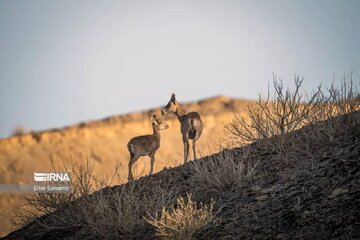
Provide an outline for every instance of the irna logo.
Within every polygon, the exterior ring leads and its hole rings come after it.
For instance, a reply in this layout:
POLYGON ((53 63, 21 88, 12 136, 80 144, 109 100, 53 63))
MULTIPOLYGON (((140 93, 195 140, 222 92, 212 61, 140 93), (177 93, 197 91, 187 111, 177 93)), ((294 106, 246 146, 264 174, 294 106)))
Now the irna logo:
POLYGON ((68 173, 65 172, 61 173, 38 173, 34 172, 34 180, 38 182, 62 182, 67 181, 65 182, 70 182, 70 178, 68 173))

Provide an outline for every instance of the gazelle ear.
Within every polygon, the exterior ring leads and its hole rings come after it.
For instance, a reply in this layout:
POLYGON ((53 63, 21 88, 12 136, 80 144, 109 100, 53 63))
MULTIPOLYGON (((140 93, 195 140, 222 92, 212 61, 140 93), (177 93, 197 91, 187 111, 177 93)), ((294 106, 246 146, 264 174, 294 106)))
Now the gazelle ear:
POLYGON ((151 121, 155 123, 157 122, 157 116, 154 114, 155 115, 151 116, 151 121))
POLYGON ((171 101, 175 102, 177 100, 175 98, 175 94, 173 92, 171 96, 171 101))

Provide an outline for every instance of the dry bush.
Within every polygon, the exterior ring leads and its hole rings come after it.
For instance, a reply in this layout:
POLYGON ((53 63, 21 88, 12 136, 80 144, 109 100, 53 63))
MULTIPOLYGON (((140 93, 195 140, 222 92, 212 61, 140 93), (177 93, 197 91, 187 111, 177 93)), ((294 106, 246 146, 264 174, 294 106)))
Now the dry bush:
POLYGON ((354 86, 351 72, 349 75, 344 75, 339 88, 332 84, 331 87, 324 91, 320 85, 315 91, 309 95, 302 93, 301 87, 303 80, 296 76, 295 79, 295 87, 293 91, 284 88, 282 81, 274 77, 274 94, 271 99, 269 93, 266 99, 260 97, 255 107, 252 108, 248 107, 248 116, 244 117, 239 114, 235 114, 234 119, 225 127, 229 134, 231 142, 237 146, 242 146, 260 140, 257 145, 256 151, 285 154, 289 152, 298 151, 303 153, 307 150, 301 146, 301 141, 305 136, 299 136, 295 134, 287 134, 303 127, 315 124, 310 134, 314 135, 314 142, 316 138, 331 140, 332 136, 337 125, 335 117, 341 115, 350 113, 360 109, 360 94, 354 86), (317 125, 314 123, 327 120, 326 124, 332 124, 332 126, 323 126, 317 125))
MULTIPOLYGON (((83 226, 91 232, 95 236, 100 236, 104 238, 121 236, 129 239, 135 237, 144 227, 147 223, 143 217, 144 216, 155 214, 160 209, 164 206, 172 205, 175 202, 176 196, 174 189, 166 186, 164 187, 154 185, 150 186, 143 182, 130 182, 114 190, 110 190, 106 194, 99 192, 92 197, 84 200, 79 207, 81 211, 83 226)), ((75 213, 70 213, 69 217, 73 216, 75 213)), ((73 222, 76 224, 77 220, 73 222)))
MULTIPOLYGON (((293 91, 289 89, 284 89, 283 83, 274 76, 273 82, 274 84, 274 94, 272 98, 270 98, 270 89, 267 98, 264 99, 260 97, 254 108, 248 107, 248 116, 250 119, 250 123, 247 118, 235 113, 234 119, 229 124, 225 126, 227 130, 238 144, 243 145, 259 140, 269 139, 275 136, 285 135, 287 133, 295 130, 309 123, 309 120, 313 118, 315 114, 315 105, 321 103, 321 92, 320 88, 315 92, 306 101, 304 94, 301 93, 301 87, 303 80, 296 76, 294 81, 295 87, 293 91)), ((268 146, 270 147, 275 147, 279 144, 273 141, 269 143, 275 146, 268 146)))
POLYGON ((240 186, 243 182, 252 177, 255 171, 256 164, 249 162, 245 161, 247 157, 247 154, 243 154, 243 156, 237 156, 238 153, 235 151, 231 151, 223 150, 221 153, 214 155, 208 157, 208 159, 200 161, 195 161, 191 162, 191 168, 194 173, 192 175, 192 188, 194 192, 205 192, 219 194, 224 191, 230 188, 234 188, 235 189, 240 186))
POLYGON ((15 226, 23 226, 41 216, 69 206, 69 204, 75 200, 88 195, 93 192, 111 185, 114 182, 115 176, 119 181, 120 177, 118 174, 119 165, 116 164, 113 176, 105 176, 99 179, 94 173, 94 162, 87 154, 85 159, 77 160, 71 154, 71 160, 67 163, 61 159, 57 161, 62 163, 61 169, 57 166, 56 166, 54 157, 50 159, 50 172, 66 172, 70 173, 72 178, 69 184, 72 190, 68 193, 29 193, 21 195, 21 208, 15 212, 16 215, 15 226))
POLYGON ((28 131, 25 127, 19 126, 15 127, 12 131, 12 132, 10 136, 21 136, 27 133, 28 131))
POLYGON ((330 147, 336 137, 337 134, 345 134, 354 126, 359 123, 359 119, 353 113, 360 110, 360 93, 354 85, 352 77, 353 72, 348 75, 344 75, 337 89, 333 83, 326 91, 321 91, 321 101, 316 104, 314 110, 314 117, 309 118, 309 123, 300 131, 296 131, 283 137, 285 139, 285 143, 281 148, 283 153, 287 154, 288 157, 295 157, 300 155, 308 156, 312 156, 316 153, 323 152, 319 149, 330 147), (343 122, 346 117, 346 124, 343 122))
POLYGON ((47 221, 36 220, 38 223, 47 230, 56 229, 82 229, 83 234, 92 236, 94 238, 104 239, 113 238, 133 239, 143 235, 147 225, 150 226, 144 218, 144 216, 153 215, 164 206, 168 206, 174 204, 176 199, 176 194, 173 189, 166 186, 160 186, 156 185, 149 186, 144 182, 129 182, 128 184, 113 188, 105 188, 91 195, 84 196, 71 203, 65 208, 59 210, 48 216, 47 221))
MULTIPOLYGON (((23 204, 28 208, 18 211, 18 225, 22 226, 34 220, 46 230, 69 229, 79 228, 86 234, 103 239, 121 237, 128 239, 132 238, 142 230, 146 224, 150 226, 143 217, 155 213, 164 206, 173 205, 176 200, 176 193, 173 188, 169 187, 170 182, 162 185, 149 185, 143 181, 130 182, 121 186, 110 188, 117 173, 117 166, 114 174, 110 177, 106 176, 100 179, 94 176, 94 164, 88 156, 84 161, 78 162, 71 161, 69 165, 64 165, 61 172, 66 171, 71 173, 72 179, 72 191, 69 193, 34 193, 28 194, 23 197, 23 204), (49 214, 45 221, 38 217, 49 214)), ((56 172, 57 168, 52 163, 53 169, 51 170, 56 172)))
POLYGON ((186 199, 179 197, 176 205, 167 210, 164 206, 160 214, 157 213, 155 217, 150 217, 147 221, 156 228, 157 235, 164 239, 187 240, 195 239, 195 237, 209 222, 213 221, 215 216, 213 213, 214 201, 212 200, 209 205, 199 204, 193 201, 190 194, 188 194, 186 199))
POLYGON ((340 85, 337 89, 333 83, 328 90, 328 96, 326 99, 326 104, 325 108, 319 109, 319 111, 323 110, 322 114, 326 119, 332 117, 346 114, 354 112, 360 109, 360 93, 358 88, 356 88, 360 86, 354 86, 353 77, 353 71, 348 75, 344 75, 340 83, 340 85))

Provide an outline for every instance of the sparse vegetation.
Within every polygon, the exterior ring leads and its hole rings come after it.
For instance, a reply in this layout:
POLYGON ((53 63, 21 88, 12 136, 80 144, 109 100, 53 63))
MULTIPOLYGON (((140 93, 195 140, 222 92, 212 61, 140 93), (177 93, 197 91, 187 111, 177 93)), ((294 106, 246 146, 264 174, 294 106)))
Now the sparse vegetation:
POLYGON ((203 192, 219 194, 226 190, 233 189, 237 189, 243 182, 252 177, 255 171, 256 165, 246 161, 246 155, 238 156, 236 152, 224 150, 221 153, 210 156, 207 161, 195 161, 191 162, 191 168, 193 172, 192 178, 192 183, 194 192, 203 192))
POLYGON ((166 188, 159 186, 154 186, 148 187, 145 183, 137 184, 131 182, 115 190, 111 190, 109 189, 107 193, 100 192, 95 198, 87 198, 85 203, 80 208, 85 217, 84 226, 94 234, 103 237, 117 237, 121 236, 128 239, 136 236, 139 231, 141 231, 147 223, 142 216, 149 214, 153 214, 162 207, 174 203, 176 194, 171 188, 166 188))
POLYGON ((118 174, 118 165, 115 166, 114 174, 111 176, 105 176, 99 179, 94 173, 94 161, 86 154, 86 159, 76 159, 72 156, 71 161, 67 163, 61 159, 57 159, 62 163, 61 170, 55 163, 55 158, 50 159, 51 172, 70 172, 72 177, 71 186, 71 192, 67 193, 31 193, 23 194, 21 200, 22 208, 16 211, 17 218, 16 225, 22 226, 30 222, 39 217, 67 207, 70 203, 79 198, 87 196, 96 191, 109 186, 114 182, 115 177, 120 181, 120 177, 118 174))
POLYGON ((169 209, 163 207, 160 214, 157 213, 155 217, 149 217, 148 222, 156 228, 157 235, 163 239, 186 240, 190 240, 195 239, 196 234, 204 228, 207 224, 213 220, 215 216, 213 212, 214 205, 214 201, 212 200, 209 205, 198 204, 192 200, 191 194, 188 194, 186 199, 180 196, 177 200, 177 204, 169 209))
POLYGON ((295 89, 293 92, 288 89, 284 90, 283 82, 274 76, 274 96, 270 99, 270 92, 265 100, 260 97, 255 108, 248 108, 248 112, 250 117, 250 123, 244 118, 236 114, 234 120, 228 125, 226 127, 234 136, 244 144, 262 139, 268 139, 275 136, 282 135, 295 130, 307 124, 312 117, 316 114, 314 110, 316 104, 320 103, 320 89, 311 95, 309 100, 305 100, 303 95, 300 90, 303 80, 296 76, 295 79, 295 89))
POLYGON ((337 125, 335 117, 353 112, 360 109, 360 93, 353 84, 352 75, 353 72, 348 75, 344 75, 339 89, 333 83, 331 87, 324 91, 320 85, 315 91, 308 96, 302 92, 301 88, 303 80, 296 76, 294 81, 295 87, 293 91, 284 87, 283 82, 274 76, 273 82, 274 86, 274 94, 272 98, 269 93, 266 99, 260 97, 255 106, 248 107, 248 118, 236 113, 234 119, 228 124, 225 127, 229 134, 232 142, 237 146, 243 146, 252 142, 259 141, 257 145, 256 151, 281 153, 284 154, 298 150, 302 151, 306 149, 300 146, 299 138, 302 138, 295 134, 287 134, 301 128, 307 126, 317 123, 318 125, 312 128, 312 133, 316 139, 327 137, 331 142, 333 128, 337 125), (328 132, 323 132, 324 127, 319 126, 318 121, 330 120, 325 123, 333 126, 325 129, 328 132))
MULTIPOLYGON (((62 167, 73 174, 72 190, 70 194, 58 193, 39 193, 26 194, 23 198, 23 203, 26 208, 18 211, 18 226, 22 226, 36 219, 41 216, 55 212, 52 216, 51 224, 41 223, 42 227, 46 229, 68 229, 82 227, 88 233, 94 236, 105 238, 120 236, 127 238, 135 236, 137 231, 146 224, 148 224, 142 216, 153 214, 163 206, 167 206, 175 202, 176 196, 175 192, 170 188, 158 186, 148 186, 144 183, 133 183, 131 182, 116 189, 109 188, 112 183, 117 172, 117 166, 113 176, 100 179, 93 175, 94 167, 92 160, 88 158, 84 161, 70 163, 70 169, 65 165, 62 167), (96 192, 93 196, 89 194, 96 192)), ((52 165, 55 172, 57 169, 53 163, 52 165)))

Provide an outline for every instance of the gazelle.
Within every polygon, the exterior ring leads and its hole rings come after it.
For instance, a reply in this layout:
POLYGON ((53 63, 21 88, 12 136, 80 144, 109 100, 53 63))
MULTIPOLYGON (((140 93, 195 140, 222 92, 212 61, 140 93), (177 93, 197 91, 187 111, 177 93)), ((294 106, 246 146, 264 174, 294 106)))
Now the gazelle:
POLYGON ((148 156, 151 158, 150 173, 148 174, 152 174, 155 160, 155 152, 159 149, 160 145, 160 130, 166 130, 169 126, 161 121, 156 114, 151 117, 153 132, 153 134, 134 137, 128 143, 127 147, 129 151, 130 155, 130 160, 128 166, 129 167, 128 178, 129 181, 133 180, 132 167, 135 162, 142 156, 148 156))
POLYGON ((166 106, 161 110, 162 115, 165 115, 169 113, 174 113, 177 117, 180 123, 180 129, 184 146, 184 163, 186 163, 188 159, 189 147, 189 140, 192 140, 193 144, 192 144, 194 159, 196 159, 196 142, 201 135, 203 128, 203 124, 199 113, 195 112, 185 113, 180 104, 176 101, 175 94, 173 93, 170 100, 166 106))

